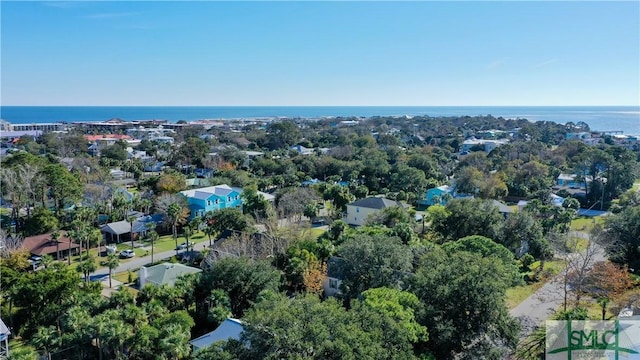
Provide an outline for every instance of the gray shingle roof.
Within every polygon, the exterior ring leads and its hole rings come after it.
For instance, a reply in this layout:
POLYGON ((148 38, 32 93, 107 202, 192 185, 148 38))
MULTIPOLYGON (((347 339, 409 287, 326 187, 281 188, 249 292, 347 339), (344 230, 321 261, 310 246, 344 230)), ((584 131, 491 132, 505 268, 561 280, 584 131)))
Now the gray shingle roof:
POLYGON ((361 199, 353 202, 347 205, 367 208, 378 209, 382 209, 395 206, 401 206, 401 204, 395 201, 389 199, 378 197, 368 197, 370 198, 361 199))

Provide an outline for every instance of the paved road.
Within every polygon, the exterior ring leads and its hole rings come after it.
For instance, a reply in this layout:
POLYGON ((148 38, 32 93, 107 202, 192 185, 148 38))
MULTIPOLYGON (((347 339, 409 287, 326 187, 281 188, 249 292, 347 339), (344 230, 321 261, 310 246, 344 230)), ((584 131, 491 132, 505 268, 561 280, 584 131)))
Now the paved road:
MULTIPOLYGON (((117 273, 136 270, 143 266, 151 263, 151 255, 147 255, 149 256, 137 257, 127 261, 125 259, 113 272, 117 273)), ((154 261, 156 262, 162 259, 168 259, 176 255, 176 250, 171 250, 159 253, 154 253, 154 261)), ((90 275, 92 279, 100 278, 108 275, 109 269, 103 266, 90 275)), ((194 246, 194 250, 201 251, 208 248, 209 244, 208 240, 203 242, 197 243, 194 246)), ((182 252, 186 250, 179 250, 182 252)))
MULTIPOLYGON (((522 326, 522 337, 527 335, 551 316, 555 311, 561 307, 564 301, 564 282, 563 273, 561 273, 545 284, 541 288, 509 312, 511 315, 519 320, 522 326)), ((594 243, 596 247, 596 251, 593 262, 603 261, 606 260, 604 249, 600 246, 594 243)), ((573 236, 588 238, 588 234, 584 233, 574 233, 573 236)), ((569 256, 576 256, 576 254, 569 254, 569 256)))

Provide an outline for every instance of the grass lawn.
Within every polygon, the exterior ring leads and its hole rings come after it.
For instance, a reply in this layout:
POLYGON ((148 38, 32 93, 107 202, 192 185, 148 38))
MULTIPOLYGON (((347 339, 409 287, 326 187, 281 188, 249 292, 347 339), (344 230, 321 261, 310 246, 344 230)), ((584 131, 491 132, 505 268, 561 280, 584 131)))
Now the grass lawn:
POLYGON ((319 228, 312 228, 311 231, 313 237, 317 240, 320 236, 326 232, 326 230, 319 228))
POLYGON ((117 273, 112 276, 113 279, 119 281, 123 283, 131 283, 135 282, 138 276, 137 275, 137 271, 131 271, 130 273, 126 271, 118 273, 117 273), (131 277, 131 281, 129 281, 129 277, 131 277))
POLYGON ((603 224, 604 219, 601 215, 596 217, 581 217, 574 219, 571 223, 571 230, 578 231, 587 231, 585 232, 591 231, 596 224, 603 224))
MULTIPOLYGON (((545 263, 544 275, 542 280, 534 283, 527 284, 522 286, 518 286, 507 289, 506 294, 506 303, 508 308, 512 309, 534 293, 544 285, 548 281, 562 270, 564 266, 564 260, 552 260, 545 263)), ((540 265, 539 260, 532 265, 530 274, 533 274, 540 265)))
POLYGON ((567 248, 571 250, 573 252, 582 252, 586 250, 588 246, 589 242, 587 239, 577 237, 573 237, 567 240, 567 248))
POLYGON ((632 190, 636 191, 640 191, 640 181, 636 181, 635 183, 634 181, 634 184, 632 188, 632 190))

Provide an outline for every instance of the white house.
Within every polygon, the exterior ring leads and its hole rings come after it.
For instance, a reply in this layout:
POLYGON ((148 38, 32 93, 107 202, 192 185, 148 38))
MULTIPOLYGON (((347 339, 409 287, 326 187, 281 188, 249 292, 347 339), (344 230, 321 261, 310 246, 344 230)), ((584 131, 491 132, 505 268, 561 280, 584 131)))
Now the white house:
POLYGON ((395 206, 401 206, 401 204, 392 200, 380 197, 368 197, 370 198, 361 199, 353 202, 347 205, 347 215, 345 220, 346 224, 358 226, 363 225, 369 215, 377 213, 383 209, 395 206))
POLYGON ((327 275, 323 281, 323 289, 326 296, 335 296, 341 294, 340 286, 342 282, 343 275, 342 274, 342 266, 343 259, 335 256, 333 256, 327 260, 327 275))
POLYGON ((507 144, 509 140, 489 140, 472 138, 464 141, 461 147, 460 152, 469 152, 475 147, 482 147, 485 152, 489 153, 496 148, 503 145, 507 144))

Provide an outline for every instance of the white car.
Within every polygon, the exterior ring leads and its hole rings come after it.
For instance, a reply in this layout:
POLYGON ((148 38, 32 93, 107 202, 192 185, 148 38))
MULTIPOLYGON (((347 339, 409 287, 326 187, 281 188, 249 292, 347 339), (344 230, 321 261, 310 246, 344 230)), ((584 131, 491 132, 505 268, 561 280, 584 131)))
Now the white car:
POLYGON ((120 252, 120 257, 123 258, 132 258, 135 256, 135 252, 133 250, 127 249, 129 250, 124 250, 120 252))
MULTIPOLYGON (((184 243, 179 244, 177 248, 179 250, 183 250, 187 248, 187 242, 182 242, 184 243)), ((193 247, 194 243, 190 241, 189 240, 188 245, 189 247, 193 247)))

